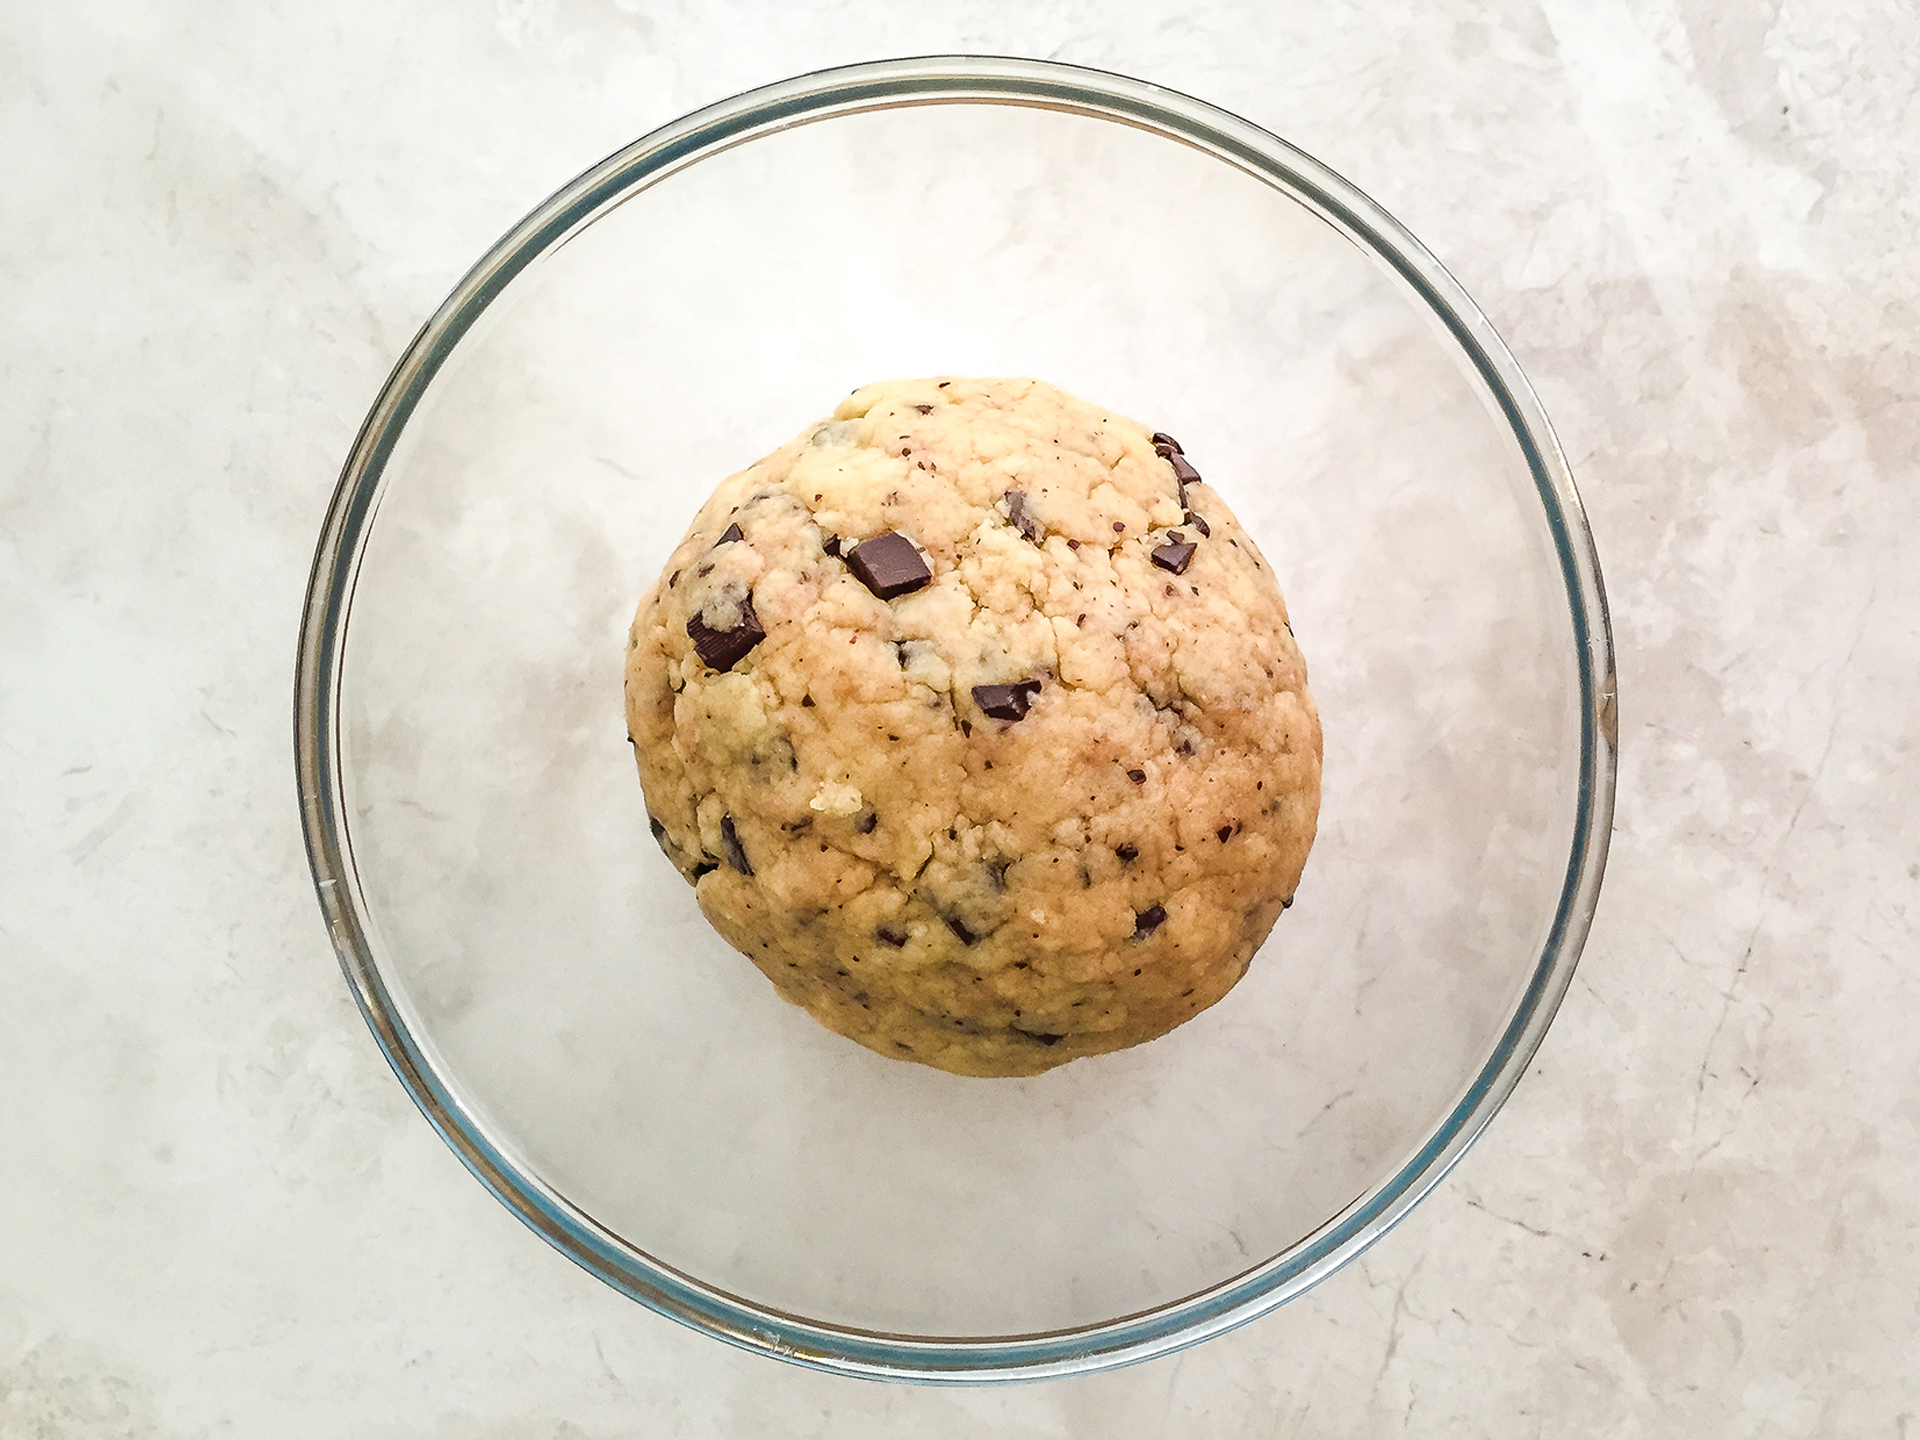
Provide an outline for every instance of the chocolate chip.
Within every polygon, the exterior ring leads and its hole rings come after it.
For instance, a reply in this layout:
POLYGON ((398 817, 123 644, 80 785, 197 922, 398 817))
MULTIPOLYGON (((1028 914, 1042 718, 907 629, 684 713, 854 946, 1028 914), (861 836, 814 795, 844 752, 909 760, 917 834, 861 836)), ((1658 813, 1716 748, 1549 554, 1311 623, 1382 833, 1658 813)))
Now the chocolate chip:
POLYGON ((1115 854, 1123 863, 1130 864, 1138 857, 1139 851, 1137 846, 1130 842, 1124 842, 1115 848, 1115 854))
POLYGON ((750 596, 741 600, 739 623, 731 629, 717 630, 708 626, 698 612, 687 622, 686 630, 703 662, 716 671, 729 671, 766 636, 752 606, 750 596))
POLYGON ((1167 457, 1177 480, 1183 489, 1190 484, 1201 483, 1202 477, 1191 465, 1183 454, 1177 451, 1167 457))
POLYGON ((1163 906, 1155 905, 1148 909, 1136 914, 1136 926, 1133 938, 1144 939, 1156 931, 1166 920, 1167 914, 1163 906))
POLYGON ((716 542, 713 548, 739 541, 743 538, 743 533, 737 523, 729 525, 716 542))
POLYGON ((841 554, 841 544, 840 537, 828 532, 822 542, 822 548, 825 554, 838 558, 841 554))
POLYGON ((1004 495, 1009 520, 1028 541, 1038 541, 1041 529, 1029 506, 1027 499, 1022 492, 1011 490, 1004 495))
POLYGON ((1281 907, 1283 911, 1290 908, 1294 902, 1294 896, 1288 896, 1283 901, 1281 907))
POLYGON ((1210 527, 1204 518, 1189 510, 1184 517, 1184 523, 1188 524, 1195 528, 1203 538, 1210 537, 1210 527))
POLYGON ((1221 843, 1225 843, 1234 835, 1235 827, 1231 824, 1220 827, 1217 833, 1217 837, 1221 843))
POLYGON ((1165 446, 1176 452, 1182 450, 1179 442, 1169 435, 1163 432, 1154 432, 1151 437, 1151 441, 1156 447, 1165 446))
POLYGON ((1147 778, 1146 772, 1142 769, 1130 769, 1127 773, 1129 779, 1136 784, 1144 784, 1147 778))
POLYGON ((671 589, 675 587, 681 571, 677 570, 670 575, 667 588, 671 589))
POLYGON ((970 738, 972 731, 971 723, 965 719, 961 719, 959 723, 964 737, 970 738))
POLYGON ((1070 538, 1067 542, 1069 549, 1076 551, 1082 546, 1079 540, 1070 538))
POLYGON ((944 921, 952 932, 964 945, 969 946, 976 944, 981 937, 973 933, 960 919, 950 916, 942 916, 944 921))
POLYGON ((917 404, 913 407, 919 414, 924 415, 930 414, 933 408, 930 404, 917 404))
POLYGON ((816 703, 811 695, 809 694, 803 696, 801 703, 802 708, 814 708, 816 703))
POLYGON ((725 816, 720 823, 721 838, 727 861, 740 875, 752 877, 754 872, 738 837, 732 816, 725 816))
POLYGON ((1113 532, 1120 533, 1125 531, 1125 523, 1116 521, 1112 525, 1113 532))
POLYGON ((907 943, 908 935, 884 925, 876 928, 875 935, 878 940, 894 948, 902 948, 907 943))
POLYGON ((1185 543, 1185 536, 1180 532, 1175 530, 1168 532, 1167 539, 1170 543, 1178 544, 1185 543))
POLYGON ((1151 552, 1151 559, 1155 565, 1176 575, 1184 573, 1197 547, 1194 542, 1182 541, 1160 545, 1151 552))
POLYGON ((871 834, 877 826, 878 821, 877 812, 869 810, 861 814, 855 821, 855 829, 862 835, 871 834))
POLYGON ((991 718, 1008 721, 1017 721, 1025 717, 1035 696, 1042 688, 1040 681, 1029 679, 1002 685, 982 685, 972 687, 972 696, 977 706, 991 718))
POLYGON ((911 540, 897 532, 889 531, 858 543, 846 558, 849 567, 860 581, 877 597, 888 600, 921 588, 932 579, 931 570, 911 540))

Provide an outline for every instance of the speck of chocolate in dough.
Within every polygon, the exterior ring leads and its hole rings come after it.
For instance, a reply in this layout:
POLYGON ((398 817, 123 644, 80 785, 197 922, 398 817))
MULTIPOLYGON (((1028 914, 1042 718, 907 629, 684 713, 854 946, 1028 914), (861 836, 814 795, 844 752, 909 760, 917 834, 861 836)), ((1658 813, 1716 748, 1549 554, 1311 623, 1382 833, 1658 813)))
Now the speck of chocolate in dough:
POLYGON ((1203 538, 1211 537, 1210 527, 1205 519, 1188 509, 1183 521, 1196 529, 1203 538))
POLYGON ((1167 538, 1168 543, 1178 544, 1185 543, 1185 536, 1178 530, 1168 531, 1167 538))
POLYGON ((970 738, 972 731, 971 723, 965 719, 961 719, 959 723, 964 738, 970 738))
POLYGON ((1115 854, 1123 863, 1130 864, 1139 856, 1138 847, 1131 842, 1124 842, 1115 848, 1115 854))
POLYGON ((1113 532, 1120 533, 1125 531, 1125 523, 1116 521, 1112 525, 1113 532))
POLYGON ((1144 784, 1147 778, 1146 772, 1142 769, 1130 769, 1127 773, 1129 779, 1136 784, 1144 784))
POLYGON ((703 578, 712 572, 714 565, 710 562, 700 566, 696 573, 696 578, 703 578))
POLYGON ((885 944, 893 948, 902 948, 907 942, 908 936, 888 926, 877 927, 875 934, 876 938, 885 944))
POLYGON ((698 612, 687 622, 686 630, 703 662, 715 671, 729 671, 766 636, 755 613, 749 596, 740 602, 740 622, 729 630, 715 630, 707 625, 698 612))
POLYGON ((865 835, 873 832, 877 826, 878 821, 877 812, 869 810, 861 814, 855 822, 855 827, 858 833, 865 835))
POLYGON ((1160 545, 1151 552, 1151 559, 1155 565, 1176 575, 1184 572, 1197 548, 1195 542, 1182 541, 1160 545))
POLYGON ((1007 507, 1008 519, 1028 541, 1038 541, 1041 531, 1037 520, 1033 515, 1026 497, 1021 491, 1009 490, 1004 497, 1007 507))
POLYGON ((932 572, 912 541, 897 532, 889 531, 858 543, 846 558, 849 567, 860 581, 878 598, 889 600, 923 587, 932 580, 932 572))
POLYGON ((1217 837, 1221 843, 1226 843, 1232 836, 1234 832, 1234 826, 1230 824, 1220 828, 1217 832, 1217 837))
POLYGON ((931 413, 933 407, 929 404, 922 403, 912 406, 916 411, 923 416, 931 413))
POLYGON ((732 816, 724 816, 720 823, 721 838, 727 861, 740 875, 752 877, 754 872, 736 832, 732 816))
POLYGON ((1027 1032, 1030 1037, 1044 1046, 1052 1046, 1060 1042, 1065 1036, 1052 1033, 1027 1032))
POLYGON ((1077 551, 1081 546, 1081 542, 1076 539, 1070 539, 1066 542, 1070 550, 1077 551))
POLYGON ((1181 452, 1176 451, 1167 458, 1183 491, 1186 486, 1202 482, 1202 477, 1181 452))
POLYGON ((1154 432, 1151 436, 1151 441, 1156 447, 1165 446, 1178 453, 1182 448, 1177 440, 1164 432, 1154 432))
POLYGON ((1163 906, 1156 905, 1136 914, 1136 926, 1133 939, 1144 939, 1156 931, 1166 920, 1167 914, 1163 906))
POLYGON ((972 687, 972 696, 977 706, 991 718, 1008 721, 1017 721, 1026 717, 1034 696, 1042 689, 1041 681, 1029 679, 1002 685, 984 685, 972 687))
POLYGON ((1290 895, 1283 900, 1281 907, 1283 911, 1290 908, 1293 905, 1295 897, 1290 895))
POLYGON ((972 932, 962 921, 955 917, 949 916, 942 916, 943 920, 952 932, 964 945, 971 946, 977 943, 981 937, 972 932))
POLYGON ((668 588, 671 589, 675 587, 681 572, 676 569, 670 576, 668 582, 668 588))
POLYGON ((841 541, 837 535, 828 532, 822 542, 823 553, 837 558, 841 557, 841 541))
POLYGON ((803 696, 801 703, 802 708, 814 708, 816 703, 811 695, 809 694, 803 696))
POLYGON ((716 542, 713 548, 743 540, 743 533, 737 523, 729 525, 716 542))

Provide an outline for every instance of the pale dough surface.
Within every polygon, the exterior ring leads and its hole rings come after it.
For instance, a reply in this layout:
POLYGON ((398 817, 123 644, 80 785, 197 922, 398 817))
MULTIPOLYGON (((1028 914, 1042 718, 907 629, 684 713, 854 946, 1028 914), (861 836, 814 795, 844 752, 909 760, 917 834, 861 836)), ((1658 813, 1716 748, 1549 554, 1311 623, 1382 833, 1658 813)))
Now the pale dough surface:
POLYGON ((1317 825, 1321 728, 1274 573, 1209 484, 1181 484, 1145 428, 1035 380, 936 378, 874 384, 715 491, 636 612, 626 662, 626 717, 655 834, 718 931, 821 1023, 881 1053, 975 1076, 1026 1074, 1156 1037, 1218 1000, 1239 979, 1297 886, 1317 825), (891 530, 916 542, 933 576, 920 590, 882 600, 833 551, 891 530), (730 670, 714 670, 696 651, 689 621, 723 632, 741 624, 743 600, 766 633, 730 670), (993 720, 976 703, 973 686, 1039 681, 1023 719, 993 720), (1180 574, 1153 561, 1173 531, 1196 548, 1180 574))

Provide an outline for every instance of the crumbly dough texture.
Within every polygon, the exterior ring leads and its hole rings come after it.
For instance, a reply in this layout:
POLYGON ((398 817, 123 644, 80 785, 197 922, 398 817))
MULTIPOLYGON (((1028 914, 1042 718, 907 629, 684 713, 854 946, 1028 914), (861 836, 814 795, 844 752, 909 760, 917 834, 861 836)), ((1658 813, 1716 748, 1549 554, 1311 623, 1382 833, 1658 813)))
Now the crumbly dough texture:
POLYGON ((1316 829, 1322 729, 1272 569, 1210 485, 1181 482, 1145 428, 1032 379, 971 380, 954 377, 871 384, 782 448, 718 486, 636 612, 625 667, 626 712, 653 831, 719 933, 816 1020, 880 1053, 970 1075, 1025 1075, 1159 1036, 1221 998, 1241 976, 1296 888, 1316 829), (891 530, 912 539, 933 573, 922 589, 882 600, 834 553, 891 530), (765 636, 727 670, 705 664, 688 629, 693 620, 711 634, 758 622, 765 636), (1039 681, 1022 719, 989 718, 972 687, 1039 681), (1181 573, 1154 561, 1172 531, 1196 546, 1181 573))

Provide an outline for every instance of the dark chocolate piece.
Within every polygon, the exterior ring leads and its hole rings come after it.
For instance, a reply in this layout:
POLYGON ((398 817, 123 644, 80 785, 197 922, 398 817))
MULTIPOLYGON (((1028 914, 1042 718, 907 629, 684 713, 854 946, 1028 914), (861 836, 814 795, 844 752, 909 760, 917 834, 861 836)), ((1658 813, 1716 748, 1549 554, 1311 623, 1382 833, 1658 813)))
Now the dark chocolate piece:
POLYGON ((876 929, 875 934, 877 939, 893 948, 902 948, 907 942, 907 935, 888 926, 882 925, 876 929))
POLYGON ((931 404, 915 404, 914 409, 923 416, 931 413, 933 408, 931 404))
POLYGON ((1226 843, 1232 836, 1235 832, 1235 825, 1229 824, 1221 827, 1217 832, 1217 837, 1221 843, 1226 843))
POLYGON ((831 533, 827 533, 822 542, 823 552, 838 559, 841 555, 841 544, 840 537, 831 533))
POLYGON ((701 614, 697 613, 687 622, 686 630, 703 662, 716 671, 729 671, 766 636, 754 610, 749 595, 740 602, 740 621, 733 629, 715 630, 706 624, 701 614))
POLYGON ((975 934, 958 918, 951 916, 942 916, 944 921, 952 932, 964 945, 969 946, 976 944, 981 937, 975 934))
POLYGON ((1283 900, 1281 907, 1283 911, 1290 908, 1294 902, 1294 897, 1290 895, 1283 900))
POLYGON ((871 834, 877 826, 878 820, 877 813, 869 810, 861 814, 855 821, 855 828, 859 834, 871 834))
POLYGON ((1138 856, 1139 852, 1137 846, 1130 842, 1124 842, 1115 848, 1116 855, 1124 864, 1131 864, 1138 856))
POLYGON ((1027 540, 1037 542, 1041 533, 1039 524, 1032 513, 1025 495, 1017 490, 1010 490, 1004 495, 1009 520, 1027 540))
POLYGON ((977 706, 991 718, 1008 721, 1017 721, 1025 717, 1035 696, 1042 688, 1041 681, 1029 679, 1002 685, 982 685, 972 687, 972 696, 977 706))
POLYGON ((1204 518, 1189 510, 1186 513, 1184 522, 1196 529, 1203 538, 1210 537, 1210 527, 1204 518))
POLYGON ((1127 773, 1129 779, 1136 784, 1144 784, 1147 778, 1146 772, 1142 769, 1130 769, 1127 773))
POLYGON ((897 532, 889 531, 858 543, 845 558, 856 577, 878 598, 889 600, 921 588, 931 580, 932 572, 912 541, 897 532))
POLYGON ((1167 457, 1176 477, 1183 490, 1185 486, 1201 482, 1202 478, 1182 453, 1177 451, 1167 457))
POLYGON ((714 548, 718 548, 723 545, 743 540, 743 533, 737 523, 729 525, 716 542, 714 548))
POLYGON ((1112 525, 1113 532, 1120 533, 1125 531, 1125 523, 1116 521, 1112 525))
POLYGON ((1181 541, 1160 545, 1151 552, 1151 558, 1154 565, 1177 575, 1185 572, 1197 547, 1193 541, 1181 541))
POLYGON ((1178 453, 1181 449, 1179 442, 1169 435, 1163 432, 1154 432, 1151 437, 1151 441, 1156 447, 1166 446, 1178 453))
POLYGON ((731 816, 724 816, 720 823, 721 838, 727 861, 740 875, 752 877, 754 872, 736 832, 734 821, 731 816))
POLYGON ((1147 910, 1137 913, 1134 939, 1144 939, 1156 931, 1168 919, 1164 907, 1156 904, 1147 910))

